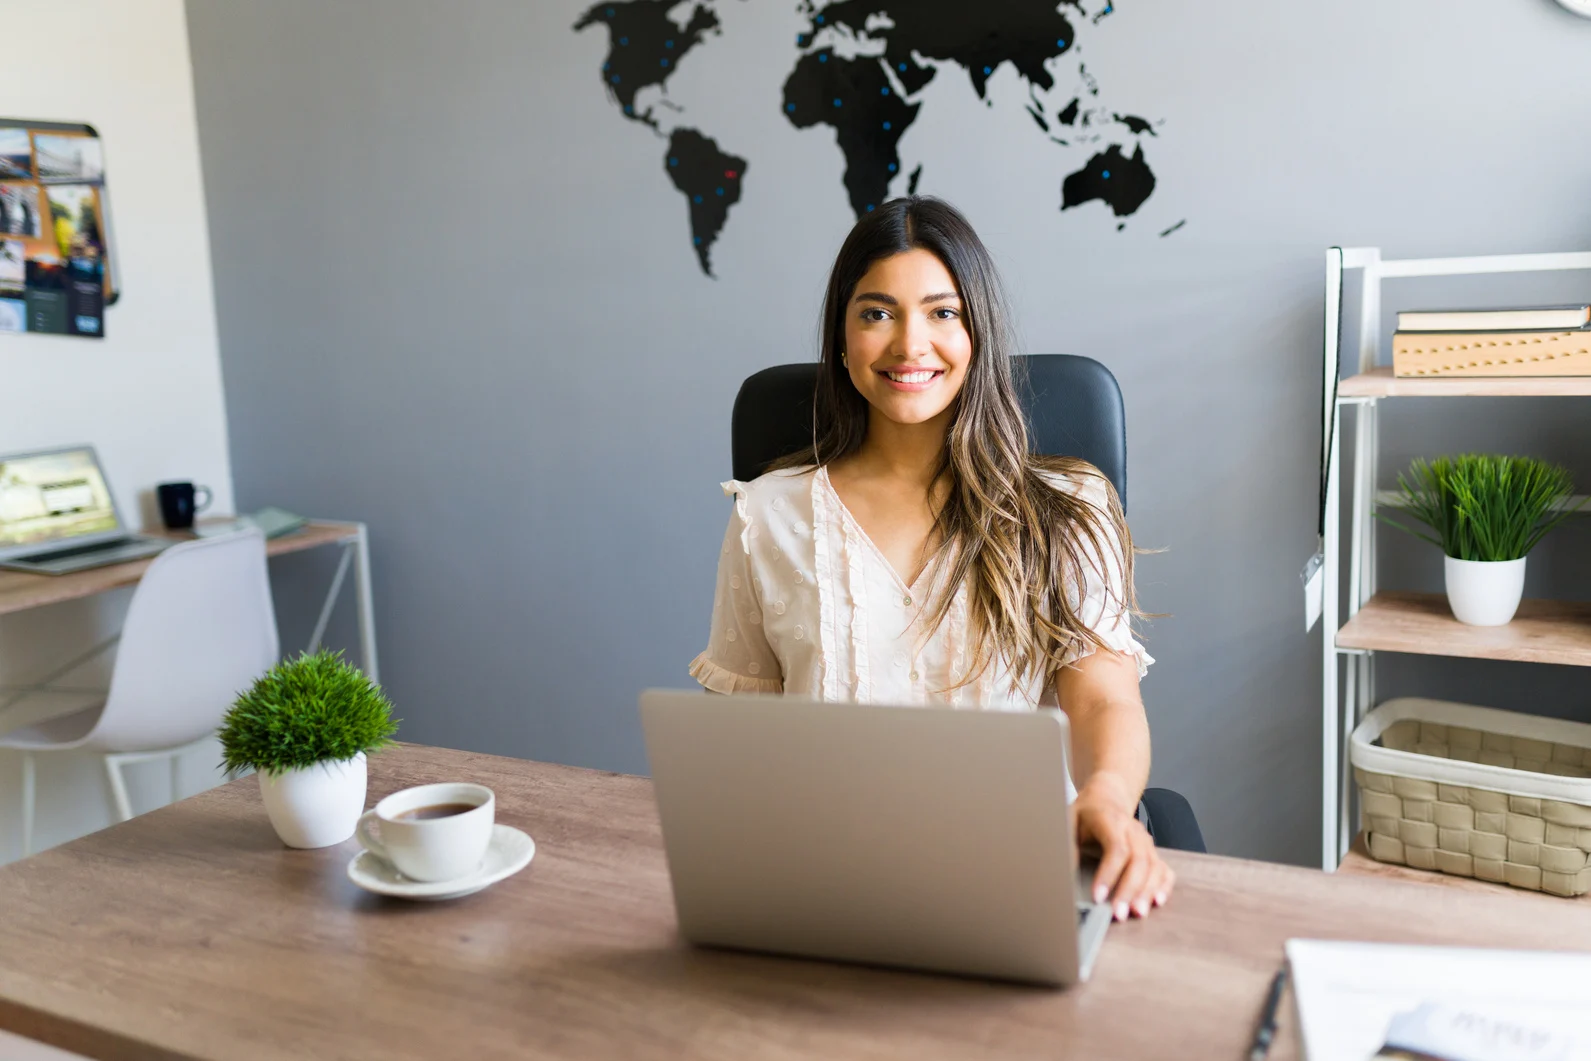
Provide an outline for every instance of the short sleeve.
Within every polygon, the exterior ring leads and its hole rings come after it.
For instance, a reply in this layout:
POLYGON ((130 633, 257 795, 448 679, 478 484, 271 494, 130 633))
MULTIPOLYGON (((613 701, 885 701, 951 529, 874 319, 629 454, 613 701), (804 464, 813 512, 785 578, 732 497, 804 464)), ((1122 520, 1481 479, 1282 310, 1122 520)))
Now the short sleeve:
POLYGON ((743 485, 734 481, 724 484, 725 492, 736 496, 719 561, 715 599, 707 649, 696 657, 690 668, 691 675, 704 687, 717 693, 782 693, 783 677, 779 662, 763 630, 761 608, 752 574, 743 485))
MULTIPOLYGON (((1121 539, 1109 519, 1108 495, 1103 480, 1090 478, 1076 492, 1076 496, 1097 510, 1101 516, 1094 528, 1104 555, 1086 535, 1080 540, 1081 584, 1071 600, 1080 620, 1107 648, 1136 659, 1139 678, 1143 677, 1154 660, 1133 634, 1124 583, 1124 559, 1121 539)), ((1086 642, 1075 649, 1068 663, 1092 654, 1095 648, 1086 642)))

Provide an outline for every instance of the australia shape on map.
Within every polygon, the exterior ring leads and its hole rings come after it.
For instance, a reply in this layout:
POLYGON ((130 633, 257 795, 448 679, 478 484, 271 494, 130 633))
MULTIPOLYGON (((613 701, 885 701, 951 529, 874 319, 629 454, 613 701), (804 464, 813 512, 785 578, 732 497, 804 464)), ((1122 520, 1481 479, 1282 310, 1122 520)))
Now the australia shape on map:
MULTIPOLYGON (((784 117, 795 129, 830 128, 844 161, 843 187, 858 218, 887 200, 901 173, 900 143, 923 109, 919 94, 936 76, 965 75, 975 96, 992 106, 986 88, 1002 66, 1010 66, 1029 93, 1026 108, 1040 134, 1061 148, 1090 150, 1086 163, 1060 179, 1059 208, 1063 211, 1100 201, 1118 220, 1135 214, 1155 189, 1155 176, 1144 156, 1143 138, 1157 136, 1156 122, 1103 107, 1097 81, 1078 60, 1075 83, 1063 91, 1056 80, 1079 51, 1078 26, 1094 27, 1115 11, 1109 0, 1060 0, 834 0, 828 3, 800 0, 798 8, 807 24, 795 41, 795 59, 781 91, 784 117)), ((750 164, 688 121, 688 109, 667 98, 668 83, 681 62, 723 31, 714 0, 615 0, 592 5, 573 26, 576 31, 603 25, 609 45, 601 70, 602 84, 623 115, 667 141, 662 165, 673 186, 685 197, 693 250, 703 274, 713 276, 711 251, 738 199, 750 164)), ((905 192, 914 194, 923 175, 920 164, 906 177, 905 192)))

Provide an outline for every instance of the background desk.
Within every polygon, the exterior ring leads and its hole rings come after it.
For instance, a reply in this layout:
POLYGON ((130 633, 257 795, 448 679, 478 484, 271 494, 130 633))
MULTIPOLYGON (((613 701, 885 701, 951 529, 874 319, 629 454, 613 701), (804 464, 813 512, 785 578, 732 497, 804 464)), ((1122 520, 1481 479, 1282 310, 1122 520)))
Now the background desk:
MULTIPOLYGON (((368 533, 364 523, 315 521, 296 532, 266 541, 267 555, 272 557, 330 545, 343 545, 344 552, 324 602, 310 648, 317 648, 350 564, 354 567, 362 668, 373 680, 379 681, 369 571, 368 533)), ((139 582, 152 560, 147 559, 54 576, 0 570, 0 615, 91 596, 139 582)), ((164 532, 176 540, 191 540, 193 535, 182 532, 164 532)))
MULTIPOLYGON (((1492 896, 1231 859, 1168 853, 1180 879, 1172 903, 1147 921, 1113 926, 1089 984, 1062 991, 688 948, 678 940, 651 786, 647 779, 407 745, 372 757, 370 801, 403 786, 441 780, 475 779, 497 790, 500 820, 527 829, 539 845, 528 869, 472 897, 443 904, 407 903, 366 895, 344 877, 355 844, 317 851, 284 850, 269 827, 252 776, 0 869, 0 1027, 99 1058, 420 1058, 685 1057, 743 1061, 766 1058, 1234 1058, 1243 1056, 1284 940, 1293 936, 1555 948, 1591 948, 1591 908, 1561 903, 1546 917, 1540 899, 1492 896)), ((1273 1058, 1299 1056, 1290 1008, 1273 1058)))

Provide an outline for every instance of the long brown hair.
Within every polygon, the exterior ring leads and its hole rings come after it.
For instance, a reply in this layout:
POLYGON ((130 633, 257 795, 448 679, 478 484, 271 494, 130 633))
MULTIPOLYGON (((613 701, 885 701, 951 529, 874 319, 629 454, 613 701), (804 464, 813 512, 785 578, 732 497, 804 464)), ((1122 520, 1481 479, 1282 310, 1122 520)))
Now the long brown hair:
POLYGON ((950 489, 933 528, 941 545, 934 564, 948 564, 948 578, 935 577, 936 595, 925 607, 924 640, 946 619, 959 586, 968 585, 971 663, 951 688, 971 684, 1002 658, 1016 685, 1042 676, 1047 686, 1076 649, 1108 647, 1078 616, 1086 565, 1106 587, 1106 607, 1137 615, 1132 578, 1133 546, 1118 496, 1101 472, 1083 459, 1035 455, 1018 395, 1027 381, 1020 378, 1010 312, 993 259, 965 217, 947 203, 932 197, 914 196, 888 201, 858 222, 842 245, 830 275, 821 320, 821 360, 815 394, 812 447, 776 461, 767 470, 829 464, 858 450, 866 437, 870 408, 841 361, 848 304, 859 282, 876 261, 919 248, 934 254, 951 274, 962 301, 973 352, 934 481, 946 477, 950 489), (1109 498, 1105 512, 1046 480, 1045 473, 1060 473, 1080 482, 1097 478, 1109 498), (1120 565, 1122 585, 1115 590, 1106 575, 1111 560, 1120 565))

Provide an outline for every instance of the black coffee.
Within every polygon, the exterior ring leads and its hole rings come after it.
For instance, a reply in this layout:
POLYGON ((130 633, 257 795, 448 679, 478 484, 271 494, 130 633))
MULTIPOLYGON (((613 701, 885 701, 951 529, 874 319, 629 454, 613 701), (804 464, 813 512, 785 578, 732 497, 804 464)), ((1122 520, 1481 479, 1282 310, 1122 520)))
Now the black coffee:
POLYGON ((413 808, 393 815, 394 820, 403 821, 425 820, 448 817, 474 810, 479 805, 470 803, 450 802, 413 808))

